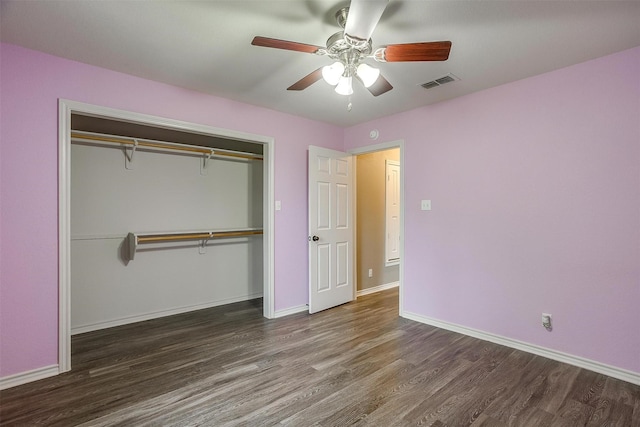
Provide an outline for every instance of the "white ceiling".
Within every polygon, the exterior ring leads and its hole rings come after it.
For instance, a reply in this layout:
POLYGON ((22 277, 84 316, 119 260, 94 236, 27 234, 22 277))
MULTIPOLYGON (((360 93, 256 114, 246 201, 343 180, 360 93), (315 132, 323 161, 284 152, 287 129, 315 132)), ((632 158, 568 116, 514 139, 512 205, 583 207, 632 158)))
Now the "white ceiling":
POLYGON ((165 1, 1 0, 1 41, 133 75, 341 126, 347 126, 459 96, 564 67, 640 45, 640 1, 455 1, 391 0, 372 37, 374 47, 386 44, 447 40, 453 41, 451 53, 447 62, 387 63, 377 65, 395 89, 376 98, 354 81, 353 110, 347 113, 348 98, 337 94, 325 82, 319 81, 302 92, 286 91, 288 86, 331 60, 326 57, 297 52, 251 46, 250 41, 257 35, 324 46, 327 38, 340 29, 333 18, 335 11, 349 2, 333 0, 261 0, 165 1), (453 72, 460 80, 429 91, 418 85, 453 72))

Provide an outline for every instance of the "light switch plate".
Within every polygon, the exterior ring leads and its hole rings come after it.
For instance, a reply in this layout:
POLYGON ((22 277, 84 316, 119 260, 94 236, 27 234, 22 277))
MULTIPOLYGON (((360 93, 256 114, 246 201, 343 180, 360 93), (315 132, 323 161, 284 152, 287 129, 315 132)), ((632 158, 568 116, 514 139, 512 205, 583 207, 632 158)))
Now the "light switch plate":
POLYGON ((421 203, 421 210, 425 211, 427 210, 431 210, 431 200, 422 200, 421 203))
POLYGON ((276 211, 280 211, 281 209, 281 201, 277 200, 276 202, 275 200, 275 209, 276 211))

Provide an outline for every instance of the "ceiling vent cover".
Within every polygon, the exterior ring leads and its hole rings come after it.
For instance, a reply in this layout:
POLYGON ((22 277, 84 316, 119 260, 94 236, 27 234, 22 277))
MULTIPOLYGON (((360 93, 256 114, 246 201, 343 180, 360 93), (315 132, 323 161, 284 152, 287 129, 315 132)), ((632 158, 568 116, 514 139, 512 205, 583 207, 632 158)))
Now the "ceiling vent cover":
POLYGON ((458 77, 450 73, 446 75, 437 79, 430 81, 420 85, 421 86, 426 89, 429 89, 437 87, 447 83, 460 80, 458 77))

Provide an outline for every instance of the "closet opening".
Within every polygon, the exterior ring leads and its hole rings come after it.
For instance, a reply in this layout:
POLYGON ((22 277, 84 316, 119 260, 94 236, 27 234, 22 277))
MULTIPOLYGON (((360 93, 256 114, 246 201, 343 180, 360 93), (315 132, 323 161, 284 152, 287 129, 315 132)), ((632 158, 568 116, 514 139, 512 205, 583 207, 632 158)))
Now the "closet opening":
POLYGON ((60 100, 60 373, 71 369, 71 335, 242 301, 263 299, 263 316, 273 318, 273 219, 270 207, 273 203, 272 142, 271 138, 60 100))

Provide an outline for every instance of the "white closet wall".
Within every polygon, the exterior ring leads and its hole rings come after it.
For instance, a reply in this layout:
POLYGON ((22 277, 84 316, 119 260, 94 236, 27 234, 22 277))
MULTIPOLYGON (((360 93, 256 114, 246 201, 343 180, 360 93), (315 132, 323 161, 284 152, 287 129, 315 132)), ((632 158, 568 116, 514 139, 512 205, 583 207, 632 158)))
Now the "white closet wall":
POLYGON ((263 161, 212 158, 208 163, 206 177, 200 174, 201 157, 139 149, 134 155, 133 170, 125 170, 125 157, 121 148, 71 144, 71 320, 73 334, 190 310, 260 297, 263 289, 262 236, 241 237, 209 240, 203 254, 199 249, 200 241, 192 241, 145 245, 138 250, 133 261, 128 261, 126 238, 128 232, 150 233, 155 232, 234 228, 262 228, 263 161))

